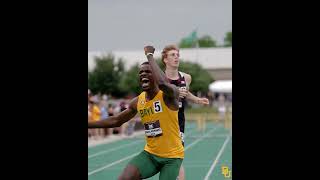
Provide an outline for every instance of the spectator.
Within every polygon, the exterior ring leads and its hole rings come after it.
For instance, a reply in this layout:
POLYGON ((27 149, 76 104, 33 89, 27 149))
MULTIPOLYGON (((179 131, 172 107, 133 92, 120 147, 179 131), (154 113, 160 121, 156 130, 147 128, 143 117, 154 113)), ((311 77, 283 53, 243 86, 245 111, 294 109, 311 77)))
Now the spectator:
MULTIPOLYGON (((89 121, 95 122, 100 120, 101 114, 100 109, 98 105, 99 101, 97 96, 92 96, 90 99, 90 104, 91 120, 89 121)), ((99 131, 98 130, 100 129, 92 129, 91 134, 94 138, 94 139, 98 139, 99 135, 99 131)))
MULTIPOLYGON (((106 102, 103 98, 100 102, 99 106, 101 114, 100 120, 103 121, 107 119, 109 117, 108 112, 106 106, 106 102)), ((101 137, 105 137, 106 136, 105 129, 101 129, 103 128, 99 129, 99 133, 101 137)))
MULTIPOLYGON (((107 109, 108 115, 109 116, 113 116, 114 114, 114 109, 112 104, 110 103, 108 106, 108 111, 107 109)), ((113 128, 106 128, 105 130, 105 134, 106 133, 109 135, 113 135, 113 128)))

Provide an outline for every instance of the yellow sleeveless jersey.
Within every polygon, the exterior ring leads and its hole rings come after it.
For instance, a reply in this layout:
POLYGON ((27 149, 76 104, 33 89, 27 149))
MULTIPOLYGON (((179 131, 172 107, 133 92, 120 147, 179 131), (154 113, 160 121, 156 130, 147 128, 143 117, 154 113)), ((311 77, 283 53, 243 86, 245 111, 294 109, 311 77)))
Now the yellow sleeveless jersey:
POLYGON ((147 102, 145 97, 146 93, 144 92, 141 93, 138 98, 137 110, 141 118, 142 123, 144 124, 145 132, 146 144, 144 150, 150 153, 160 157, 167 158, 184 158, 184 149, 182 145, 182 141, 180 135, 178 121, 178 110, 174 111, 168 108, 165 103, 163 99, 163 92, 160 90, 155 97, 147 102))

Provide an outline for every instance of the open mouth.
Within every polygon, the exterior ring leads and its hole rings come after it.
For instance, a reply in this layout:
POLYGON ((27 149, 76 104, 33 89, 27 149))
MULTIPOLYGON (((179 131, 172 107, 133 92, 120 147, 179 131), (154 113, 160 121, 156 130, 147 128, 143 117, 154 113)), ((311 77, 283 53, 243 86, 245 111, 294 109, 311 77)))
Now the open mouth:
POLYGON ((148 78, 142 78, 141 83, 142 81, 142 88, 145 88, 149 86, 150 82, 148 78))

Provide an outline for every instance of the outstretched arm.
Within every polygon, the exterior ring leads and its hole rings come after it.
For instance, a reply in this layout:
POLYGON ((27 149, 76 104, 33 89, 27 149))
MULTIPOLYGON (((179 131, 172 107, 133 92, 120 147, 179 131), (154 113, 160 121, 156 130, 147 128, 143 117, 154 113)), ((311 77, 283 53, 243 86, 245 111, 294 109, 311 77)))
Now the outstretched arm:
MULTIPOLYGON (((185 97, 186 97, 186 100, 191 101, 193 103, 204 105, 208 105, 209 104, 209 100, 206 98, 200 98, 194 95, 189 91, 185 89, 181 89, 179 90, 180 92, 180 96, 185 97)), ((189 87, 192 81, 192 79, 191 75, 190 75, 186 73, 184 73, 184 76, 187 83, 187 89, 189 89, 189 87)))
POLYGON ((189 91, 188 92, 188 93, 186 97, 187 100, 197 104, 206 105, 210 104, 209 103, 209 100, 206 98, 200 98, 194 95, 189 91))
POLYGON ((137 97, 132 100, 131 101, 128 108, 125 110, 116 115, 112 116, 111 116, 105 120, 96 122, 89 122, 88 124, 88 128, 108 128, 119 127, 124 123, 128 121, 136 115, 137 111, 137 105, 138 97, 137 97))

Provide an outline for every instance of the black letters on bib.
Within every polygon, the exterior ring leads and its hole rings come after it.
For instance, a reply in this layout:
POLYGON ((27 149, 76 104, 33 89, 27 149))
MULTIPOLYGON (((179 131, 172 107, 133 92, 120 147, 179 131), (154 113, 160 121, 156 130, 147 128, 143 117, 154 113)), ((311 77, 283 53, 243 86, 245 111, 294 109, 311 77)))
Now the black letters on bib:
POLYGON ((148 137, 157 137, 162 135, 162 129, 161 129, 159 120, 155 120, 157 121, 146 123, 144 124, 145 130, 145 135, 148 137))

